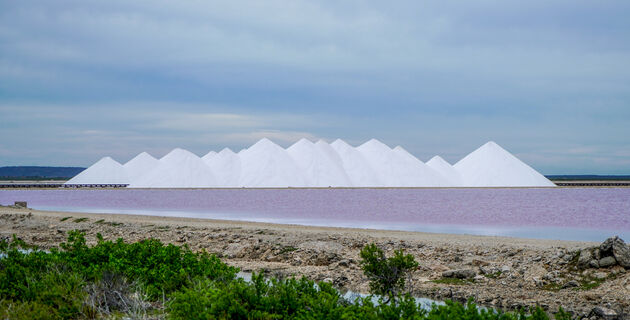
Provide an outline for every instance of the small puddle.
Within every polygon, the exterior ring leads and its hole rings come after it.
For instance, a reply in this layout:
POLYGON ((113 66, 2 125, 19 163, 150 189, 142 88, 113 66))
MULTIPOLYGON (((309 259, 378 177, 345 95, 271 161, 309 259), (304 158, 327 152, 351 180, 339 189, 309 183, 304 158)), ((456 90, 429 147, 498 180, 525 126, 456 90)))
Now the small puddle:
MULTIPOLYGON (((31 249, 26 249, 18 248, 17 250, 22 253, 24 254, 28 254, 35 251, 35 250, 31 249)), ((0 259, 2 259, 6 257, 7 255, 8 254, 4 252, 0 252, 0 259)), ((48 253, 48 251, 46 250, 37 250, 38 251, 43 251, 48 253)), ((7 251, 10 250, 9 248, 7 251)))
MULTIPOLYGON (((428 311, 432 309, 433 305, 446 305, 443 301, 432 300, 432 299, 421 297, 414 297, 416 303, 423 309, 428 311)), ((348 290, 341 294, 343 298, 351 302, 356 300, 356 298, 364 298, 370 296, 369 294, 355 292, 350 290, 348 290)), ((248 272, 238 272, 236 277, 242 279, 246 282, 251 282, 252 273, 248 272)), ((378 305, 379 303, 380 296, 376 295, 372 295, 371 300, 374 305, 378 305)), ((338 289, 337 290, 341 292, 342 292, 338 289)))

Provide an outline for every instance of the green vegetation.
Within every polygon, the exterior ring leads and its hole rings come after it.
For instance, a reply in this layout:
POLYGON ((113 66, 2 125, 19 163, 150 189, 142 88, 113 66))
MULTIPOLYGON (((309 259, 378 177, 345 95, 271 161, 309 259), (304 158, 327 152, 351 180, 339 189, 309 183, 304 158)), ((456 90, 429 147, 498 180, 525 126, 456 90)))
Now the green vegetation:
POLYGON ((598 287, 606 281, 615 279, 618 275, 613 273, 609 273, 606 277, 602 278, 598 278, 593 276, 592 274, 588 274, 584 276, 580 279, 578 281, 580 285, 575 289, 580 290, 588 290, 593 289, 598 287))
POLYGON ((583 279, 579 280, 580 286, 576 288, 579 290, 590 290, 598 287, 606 280, 604 279, 597 279, 588 277, 583 279))
POLYGON ((118 226, 123 225, 123 223, 117 222, 108 222, 103 219, 100 219, 96 221, 93 223, 98 224, 102 224, 112 226, 118 226))
POLYGON ((68 217, 64 217, 59 220, 62 222, 72 218, 71 216, 66 216, 68 217))
POLYGON ((551 282, 546 284, 542 287, 543 290, 552 291, 558 291, 562 288, 560 284, 551 282))
POLYGON ((298 249, 292 246, 284 246, 286 247, 282 247, 282 248, 279 253, 279 254, 283 254, 288 253, 294 251, 295 251, 298 249))
POLYGON ((361 261, 360 264, 362 269, 369 280, 369 284, 371 293, 386 297, 387 301, 400 295, 405 287, 405 276, 418 267, 418 263, 414 259, 412 255, 404 255, 403 250, 396 250, 393 257, 386 258, 384 252, 374 244, 368 244, 360 252, 361 261))
POLYGON ((78 223, 84 222, 89 220, 89 218, 83 217, 82 218, 78 218, 73 220, 73 222, 78 223))
POLYGON ((37 315, 41 312, 47 316, 42 319, 65 319, 117 312, 129 312, 123 308, 129 305, 126 300, 131 301, 140 295, 137 305, 152 305, 147 301, 155 301, 193 284, 201 279, 218 282, 234 280, 237 269, 226 265, 217 258, 204 252, 194 253, 184 246, 164 245, 160 241, 151 239, 129 244, 120 239, 114 242, 105 240, 99 235, 97 244, 89 248, 82 233, 70 231, 67 242, 48 252, 34 250, 29 252, 17 250, 30 247, 15 237, 12 242, 0 242, 0 251, 6 255, 0 262, 0 297, 3 307, 0 313, 0 318, 13 318, 13 312, 26 318, 41 318, 37 315), (127 294, 117 297, 121 291, 127 294), (117 287, 121 290, 112 290, 117 287))
MULTIPOLYGON (((122 240, 106 241, 98 234, 96 246, 87 246, 85 236, 77 231, 71 231, 66 242, 48 252, 36 250, 14 236, 12 241, 0 241, 0 319, 142 318, 151 317, 178 319, 417 319, 544 320, 549 318, 541 308, 535 308, 530 314, 497 312, 493 310, 478 309, 471 300, 465 305, 448 301, 442 306, 435 306, 429 311, 422 309, 410 295, 402 295, 405 274, 417 266, 412 256, 397 251, 393 257, 385 258, 384 253, 374 245, 368 245, 361 252, 362 266, 373 283, 373 293, 386 293, 376 304, 370 296, 350 301, 345 300, 331 284, 323 282, 317 284, 307 279, 267 279, 261 274, 253 274, 251 283, 235 277, 237 269, 226 265, 214 256, 204 252, 194 253, 185 246, 164 245, 158 240, 150 239, 128 244, 122 240), (399 276, 384 275, 393 272, 399 276)), ((561 310, 555 317, 559 320, 571 319, 569 315, 561 310)))

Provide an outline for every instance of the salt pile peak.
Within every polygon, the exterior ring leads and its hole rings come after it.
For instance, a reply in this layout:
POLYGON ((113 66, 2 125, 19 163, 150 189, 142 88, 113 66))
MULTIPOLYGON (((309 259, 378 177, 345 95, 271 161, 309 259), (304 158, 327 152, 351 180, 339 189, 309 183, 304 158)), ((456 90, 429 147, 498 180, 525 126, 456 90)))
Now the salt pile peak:
POLYGON ((159 160, 159 165, 135 181, 132 181, 129 187, 134 188, 192 188, 217 187, 216 179, 209 166, 198 156, 184 149, 176 148, 159 160))
POLYGON ((379 178, 374 168, 372 168, 362 153, 341 139, 337 139, 330 145, 338 154, 343 164, 344 169, 354 187, 379 187, 384 185, 379 178))
POLYGON ((341 160, 334 150, 328 144, 321 140, 315 143, 303 138, 288 148, 287 151, 303 174, 307 184, 306 186, 313 187, 345 187, 350 185, 350 181, 343 168, 343 164, 341 160))
POLYGON ((345 185, 341 185, 347 187, 352 186, 352 183, 344 168, 343 161, 340 156, 334 148, 329 144, 323 140, 319 139, 314 145, 332 162, 336 169, 334 170, 339 170, 339 174, 343 177, 340 179, 344 180, 345 185))
POLYGON ((552 182, 494 142, 490 141, 477 149, 455 164, 454 167, 462 176, 464 186, 475 187, 517 187, 540 186, 556 186, 552 182))
POLYGON ((66 185, 79 184, 129 184, 129 178, 125 169, 120 163, 107 156, 102 158, 91 166, 86 169, 65 183, 66 185))
POLYGON ((212 170, 215 175, 217 181, 217 185, 221 187, 238 187, 241 174, 241 163, 240 156, 228 148, 225 148, 208 160, 204 159, 206 163, 212 170))
POLYGON ((129 182, 134 181, 138 179, 150 171, 158 165, 159 165, 159 161, 148 153, 146 152, 142 152, 132 159, 127 162, 123 166, 127 172, 129 178, 129 182))
POLYGON ((66 184, 127 184, 131 187, 165 188, 240 187, 462 187, 532 187, 555 186, 552 182, 493 142, 486 143, 453 166, 437 155, 425 164, 399 145, 392 149, 376 139, 372 139, 355 148, 339 138, 330 145, 321 139, 315 143, 303 138, 285 150, 268 139, 263 138, 252 146, 235 153, 227 147, 218 153, 211 151, 202 158, 182 149, 175 149, 159 160, 144 152, 135 157, 123 166, 109 157, 105 157, 72 179, 66 184))
POLYGON ((443 176, 449 181, 452 186, 462 186, 462 178, 460 173, 449 163, 440 156, 436 155, 425 164, 443 176))
POLYGON ((202 157, 202 161, 203 160, 207 162, 211 159, 217 155, 217 152, 213 151, 209 151, 207 154, 202 157))
POLYGON ((307 185, 306 179, 292 158, 291 158, 286 150, 266 138, 265 137, 249 148, 242 150, 239 154, 241 161, 241 175, 239 185, 246 187, 297 187, 307 185))
POLYGON ((384 187, 426 187, 447 186, 448 184, 443 177, 439 175, 416 158, 412 156, 401 147, 397 150, 393 150, 381 142, 375 139, 371 139, 357 148, 363 155, 379 175, 384 187))
POLYGON ((412 187, 449 187, 453 185, 451 183, 436 171, 414 156, 401 146, 398 146, 393 149, 393 153, 399 157, 402 162, 399 169, 402 182, 407 181, 406 184, 412 187))

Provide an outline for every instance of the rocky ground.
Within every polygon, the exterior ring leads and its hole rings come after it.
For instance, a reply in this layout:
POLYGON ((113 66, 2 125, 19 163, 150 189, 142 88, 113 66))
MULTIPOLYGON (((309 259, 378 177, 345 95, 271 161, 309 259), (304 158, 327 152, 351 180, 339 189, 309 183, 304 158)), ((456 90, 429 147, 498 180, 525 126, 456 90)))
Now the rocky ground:
POLYGON ((0 207, 0 237, 6 238, 14 234, 23 239, 44 248, 56 246, 65 239, 67 230, 79 229, 85 232, 89 241, 95 241, 96 232, 108 239, 123 238, 130 242, 152 237, 167 243, 186 244, 194 250, 206 250, 219 256, 227 263, 239 267, 244 271, 262 271, 275 276, 305 276, 316 281, 330 281, 342 291, 368 292, 367 282, 360 269, 358 254, 361 248, 368 243, 375 243, 387 252, 400 249, 413 255, 420 266, 410 277, 413 295, 440 300, 450 299, 464 302, 471 296, 481 305, 509 310, 538 305, 553 313, 561 307, 578 317, 616 319, 629 318, 625 313, 630 313, 630 268, 630 249, 619 239, 610 239, 601 245, 597 243, 441 234, 338 228, 295 226, 242 222, 143 216, 50 212, 44 212, 21 208, 0 207))

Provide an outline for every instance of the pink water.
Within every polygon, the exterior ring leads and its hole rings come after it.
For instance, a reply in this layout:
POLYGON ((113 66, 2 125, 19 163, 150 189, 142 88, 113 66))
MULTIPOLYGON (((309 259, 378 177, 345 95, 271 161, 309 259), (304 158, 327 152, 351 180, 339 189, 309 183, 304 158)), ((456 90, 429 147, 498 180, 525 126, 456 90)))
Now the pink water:
POLYGON ((630 188, 462 188, 458 189, 188 189, 52 190, 0 190, 0 204, 11 204, 15 201, 28 201, 29 207, 36 209, 77 211, 105 213, 126 213, 171 216, 178 216, 316 225, 440 232, 600 241, 616 233, 630 241, 630 188))

